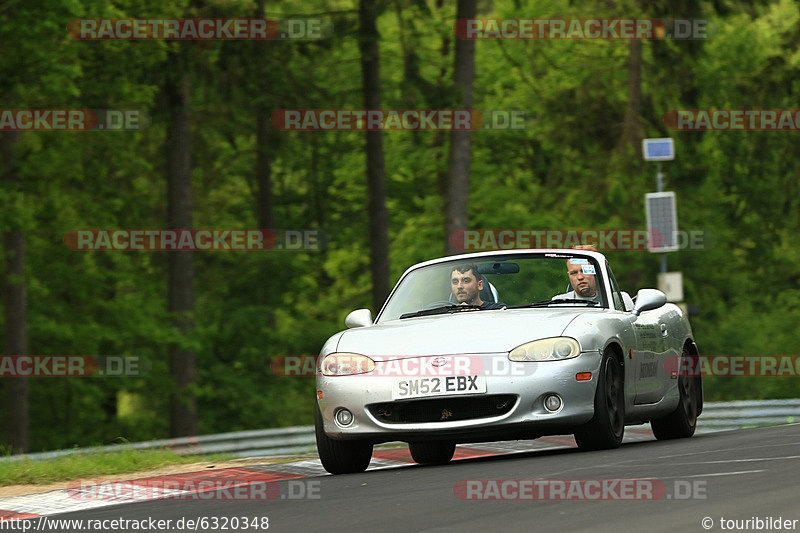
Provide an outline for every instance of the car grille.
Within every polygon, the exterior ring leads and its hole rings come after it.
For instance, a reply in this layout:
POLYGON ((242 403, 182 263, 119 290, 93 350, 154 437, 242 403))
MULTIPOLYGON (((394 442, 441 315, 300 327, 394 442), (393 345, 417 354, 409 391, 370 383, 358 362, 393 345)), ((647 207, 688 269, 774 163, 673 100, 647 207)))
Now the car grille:
POLYGON ((487 396, 424 399, 399 402, 386 402, 367 406, 371 414, 381 421, 388 423, 411 423, 453 421, 493 417, 508 413, 514 407, 517 395, 491 395, 487 396))

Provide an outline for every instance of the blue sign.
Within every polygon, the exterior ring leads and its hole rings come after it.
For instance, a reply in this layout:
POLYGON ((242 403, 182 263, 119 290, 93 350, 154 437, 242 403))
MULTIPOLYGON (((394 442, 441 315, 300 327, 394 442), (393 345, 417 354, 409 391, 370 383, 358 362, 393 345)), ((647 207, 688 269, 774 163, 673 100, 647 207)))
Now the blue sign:
POLYGON ((675 156, 674 143, 672 138, 656 138, 652 139, 643 139, 642 144, 643 149, 642 150, 644 160, 649 161, 658 161, 673 160, 675 156))

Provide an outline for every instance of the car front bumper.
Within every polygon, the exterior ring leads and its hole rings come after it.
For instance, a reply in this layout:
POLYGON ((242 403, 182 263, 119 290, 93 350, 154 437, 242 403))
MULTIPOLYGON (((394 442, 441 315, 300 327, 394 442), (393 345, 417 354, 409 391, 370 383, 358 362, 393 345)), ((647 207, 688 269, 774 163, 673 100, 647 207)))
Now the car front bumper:
MULTIPOLYGON (((587 351, 575 358, 559 361, 531 362, 511 364, 506 353, 468 355, 480 361, 486 381, 486 393, 392 400, 392 386, 395 381, 414 377, 377 375, 381 372, 348 376, 317 376, 318 401, 327 435, 335 439, 361 439, 373 442, 435 440, 441 439, 468 442, 514 438, 535 438, 542 435, 572 433, 576 428, 590 420, 594 413, 594 399, 599 375, 601 356, 598 351, 587 351), (417 407, 442 409, 442 420, 408 421, 390 421, 378 415, 376 406, 396 407, 408 411, 410 401, 417 403, 411 411, 418 411, 417 407), (476 418, 462 411, 469 400, 487 396, 509 398, 514 405, 504 407, 499 415, 483 412, 476 418), (552 413, 544 407, 544 399, 551 394, 558 395, 562 401, 561 408, 552 413), (333 418, 340 409, 348 409, 353 414, 353 421, 345 427, 333 418), (578 381, 575 374, 592 372, 591 380, 578 381), (461 419, 447 421, 448 416, 461 419)), ((429 359, 437 356, 422 356, 418 359, 429 359)))

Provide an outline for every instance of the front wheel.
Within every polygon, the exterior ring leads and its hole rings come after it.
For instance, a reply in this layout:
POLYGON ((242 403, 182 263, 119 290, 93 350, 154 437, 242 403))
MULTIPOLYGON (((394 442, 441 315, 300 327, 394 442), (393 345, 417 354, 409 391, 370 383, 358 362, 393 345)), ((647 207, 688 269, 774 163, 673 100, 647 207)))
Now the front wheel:
POLYGON ((371 442, 359 441, 338 440, 332 439, 325 434, 323 421, 319 406, 315 403, 315 436, 319 456, 325 470, 332 474, 342 474, 364 472, 368 466, 372 457, 373 446, 371 442))
POLYGON ((414 461, 420 464, 445 464, 449 462, 454 455, 456 444, 452 442, 443 442, 436 441, 432 442, 415 442, 409 443, 409 450, 414 461))
POLYGON ((602 362, 594 401, 594 417, 574 434, 579 448, 587 450, 610 449, 619 447, 623 439, 625 418, 624 393, 624 382, 622 370, 619 363, 613 355, 606 355, 602 362))

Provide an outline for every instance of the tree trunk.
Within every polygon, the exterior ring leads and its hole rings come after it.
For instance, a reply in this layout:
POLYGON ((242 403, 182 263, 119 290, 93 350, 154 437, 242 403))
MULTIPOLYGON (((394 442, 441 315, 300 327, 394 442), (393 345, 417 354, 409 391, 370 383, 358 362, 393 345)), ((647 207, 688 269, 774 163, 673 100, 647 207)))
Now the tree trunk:
MULTIPOLYGON (((269 70, 263 67, 260 74, 261 82, 260 87, 259 102, 256 106, 256 167, 257 199, 257 216, 260 229, 272 229, 274 223, 271 154, 269 145, 272 131, 272 127, 269 118, 269 106, 265 104, 263 99, 269 90, 269 70)), ((269 41, 256 41, 254 45, 262 59, 268 54, 267 47, 276 44, 269 41)), ((265 0, 258 0, 257 11, 257 18, 265 19, 265 0)), ((260 60, 255 64, 261 64, 260 60)))
MULTIPOLYGON (((448 213, 448 203, 449 175, 442 161, 444 154, 444 150, 440 150, 445 144, 445 132, 440 130, 435 132, 434 140, 432 144, 436 164, 437 180, 437 190, 443 201, 444 212, 448 213)), ((450 34, 443 33, 440 49, 440 55, 442 60, 442 64, 439 72, 438 85, 442 87, 445 85, 446 71, 446 59, 449 55, 450 51, 450 34)), ((437 13, 444 7, 444 0, 436 0, 435 5, 437 13)), ((445 218, 445 223, 444 230, 447 231, 447 222, 445 218)), ((446 244, 445 254, 449 253, 446 244)))
MULTIPOLYGON (((381 131, 366 131, 367 180, 370 262, 372 281, 372 301, 375 312, 380 309, 390 290, 388 240, 388 212, 386 206, 386 193, 385 166, 381 131)), ((359 7, 359 47, 361 56, 362 80, 365 108, 369 110, 381 109, 381 91, 379 61, 378 34, 376 22, 377 17, 375 4, 370 0, 360 0, 359 7)))
POLYGON ((634 39, 629 42, 628 76, 628 99, 622 134, 619 145, 620 149, 624 149, 625 144, 630 144, 638 156, 637 160, 641 158, 641 141, 643 137, 643 130, 641 122, 642 95, 641 88, 642 50, 642 40, 634 39))
MULTIPOLYGON (((445 253, 449 255, 461 252, 452 246, 450 237, 454 232, 467 229, 468 217, 469 182, 471 151, 471 131, 455 131, 451 131, 450 157, 450 166, 446 215, 445 253)), ((456 39, 455 46, 454 81, 461 94, 460 108, 471 109, 473 102, 473 86, 475 75, 475 40, 456 39)), ((476 0, 458 0, 456 19, 476 17, 476 0)))
MULTIPOLYGON (((27 320, 27 307, 25 273, 25 235, 20 228, 9 228, 4 231, 4 242, 6 259, 3 289, 4 298, 5 342, 4 353, 8 355, 28 355, 27 320)), ((5 379, 6 399, 5 405, 6 417, 6 443, 16 453, 29 451, 29 387, 28 378, 19 377, 5 379)), ((2 170, 5 180, 21 194, 22 184, 15 165, 15 145, 21 134, 20 132, 1 132, 0 137, 0 154, 4 163, 2 170)))
MULTIPOLYGON (((169 123, 166 143, 167 155, 168 206, 168 228, 173 229, 192 229, 192 213, 190 106, 191 85, 187 69, 179 52, 171 57, 171 64, 165 88, 169 117, 169 123)), ((197 435, 197 402, 192 388, 196 382, 196 356, 193 351, 182 346, 172 346, 169 355, 170 372, 174 382, 174 389, 170 396, 170 436, 175 437, 197 435)), ((174 324, 181 333, 184 340, 190 339, 194 331, 193 262, 193 251, 174 251, 169 253, 168 296, 168 308, 174 317, 174 324)))
POLYGON ((269 146, 271 135, 271 127, 267 106, 259 105, 256 110, 256 171, 257 193, 257 212, 259 229, 273 229, 274 222, 273 205, 273 196, 271 158, 269 146))

